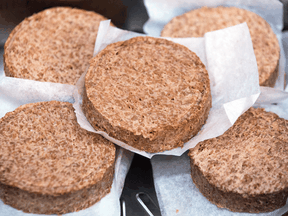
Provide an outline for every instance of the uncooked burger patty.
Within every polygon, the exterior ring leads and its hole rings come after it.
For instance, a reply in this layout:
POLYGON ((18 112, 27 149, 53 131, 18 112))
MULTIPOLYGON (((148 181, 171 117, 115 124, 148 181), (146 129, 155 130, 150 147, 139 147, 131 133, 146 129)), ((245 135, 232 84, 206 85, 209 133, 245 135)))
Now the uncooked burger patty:
POLYGON ((5 44, 4 51, 4 68, 6 76, 21 78, 32 80, 68 84, 75 84, 82 74, 89 67, 89 61, 93 56, 93 52, 99 25, 101 21, 106 20, 103 16, 96 13, 78 9, 74 9, 67 7, 55 7, 35 14, 21 22, 11 33, 5 44))
POLYGON ((21 106, 14 111, 6 114, 0 121, 0 199, 6 204, 25 212, 40 214, 62 214, 80 210, 89 207, 98 201, 110 192, 114 174, 115 146, 101 136, 87 131, 83 129, 78 125, 72 104, 63 102, 52 101, 29 104, 21 106))
POLYGON ((137 37, 126 41, 110 44, 91 61, 90 66, 85 78, 85 93, 83 101, 83 108, 87 118, 95 129, 105 131, 111 136, 126 143, 131 146, 147 152, 159 152, 183 146, 183 144, 197 134, 207 119, 211 105, 210 83, 208 73, 198 56, 186 47, 164 39, 148 37, 137 37))
POLYGON ((273 211, 285 205, 288 195, 288 146, 287 141, 288 127, 287 129, 288 121, 278 117, 275 113, 267 112, 260 108, 251 108, 236 120, 235 124, 222 135, 218 137, 198 143, 194 149, 190 149, 189 155, 191 160, 192 176, 193 181, 203 195, 210 201, 219 207, 228 209, 232 211, 256 213, 273 211))

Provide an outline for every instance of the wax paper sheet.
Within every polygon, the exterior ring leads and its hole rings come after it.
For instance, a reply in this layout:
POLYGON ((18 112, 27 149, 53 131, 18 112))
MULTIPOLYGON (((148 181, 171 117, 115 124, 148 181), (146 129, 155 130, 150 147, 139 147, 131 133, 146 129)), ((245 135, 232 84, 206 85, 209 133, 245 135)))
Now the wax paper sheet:
MULTIPOLYGON (((77 91, 75 86, 62 84, 35 81, 2 76, 0 79, 0 118, 2 118, 6 113, 14 110, 21 105, 28 103, 53 100, 62 101, 73 103, 75 102, 73 95, 77 91)), ((87 209, 76 212, 65 214, 63 215, 84 216, 88 216, 92 215, 99 216, 120 216, 120 200, 119 200, 123 188, 126 175, 133 157, 133 153, 118 147, 115 168, 115 172, 111 192, 94 205, 87 209)), ((0 199, 0 216, 20 216, 37 215, 33 214, 24 213, 5 204, 0 199)))
POLYGON ((156 36, 160 36, 161 32, 163 28, 173 17, 178 16, 182 14, 191 10, 199 8, 205 6, 211 7, 224 6, 233 6, 249 10, 259 15, 263 18, 269 23, 272 28, 278 39, 281 51, 280 53, 279 70, 279 76, 277 81, 274 87, 283 90, 284 88, 285 58, 284 51, 281 38, 282 38, 283 18, 283 7, 281 2, 277 0, 204 0, 200 1, 194 0, 144 0, 145 5, 149 16, 149 20, 145 23, 143 28, 145 33, 149 35, 156 36))
MULTIPOLYGON (((85 117, 81 109, 81 105, 82 97, 76 98, 75 106, 77 117, 80 125, 87 130, 101 134, 108 139, 124 148, 149 158, 156 154, 181 155, 189 148, 193 147, 199 142, 206 139, 218 136, 226 131, 236 120, 241 114, 254 104, 259 95, 260 91, 256 61, 248 28, 246 24, 242 24, 218 31, 207 33, 204 38, 191 38, 177 39, 166 38, 186 46, 198 55, 207 68, 209 74, 212 97, 212 106, 206 123, 198 134, 185 144, 183 148, 179 148, 172 150, 154 154, 150 154, 146 152, 135 149, 120 141, 108 136, 107 134, 101 131, 95 131, 91 126, 85 117)), ((108 21, 103 21, 100 25, 95 47, 95 54, 105 48, 108 44, 129 39, 140 35, 140 34, 122 30, 110 26, 108 21)), ((77 84, 80 94, 83 90, 84 82, 84 74, 77 84)))

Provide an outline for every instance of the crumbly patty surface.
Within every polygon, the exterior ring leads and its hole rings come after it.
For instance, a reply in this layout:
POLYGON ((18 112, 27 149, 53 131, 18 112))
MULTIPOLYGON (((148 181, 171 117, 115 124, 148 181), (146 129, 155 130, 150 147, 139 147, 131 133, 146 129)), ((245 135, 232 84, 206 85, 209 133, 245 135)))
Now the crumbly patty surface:
POLYGON ((259 82, 261 86, 274 86, 278 76, 278 72, 280 53, 280 47, 277 38, 269 24, 260 16, 252 12, 242 9, 234 7, 220 7, 214 8, 202 7, 202 8, 191 11, 174 18, 166 25, 162 31, 161 36, 168 37, 203 37, 205 33, 225 28, 245 22, 246 22, 249 28, 257 63, 259 75, 259 82))
MULTIPOLYGON (((84 110, 88 103, 91 103, 90 109, 86 109, 86 115, 94 127, 99 127, 114 136, 118 134, 120 139, 133 145, 132 139, 139 143, 139 137, 146 139, 148 143, 158 139, 158 146, 162 145, 159 138, 168 143, 173 142, 180 146, 183 144, 183 136, 186 140, 197 133, 207 118, 211 105, 211 98, 209 77, 205 67, 197 55, 185 47, 167 40, 148 37, 137 37, 123 42, 119 42, 109 45, 94 58, 91 61, 89 69, 85 79, 85 85, 88 102, 84 99, 84 110), (93 116, 89 115, 92 109, 96 112, 97 119, 93 120, 93 116), (122 138, 119 133, 122 133, 122 138)), ((156 147, 154 151, 158 151, 156 147)))
POLYGON ((83 129, 78 125, 72 104, 62 102, 53 101, 22 105, 14 111, 6 114, 0 121, 0 182, 5 185, 15 187, 33 193, 38 193, 44 195, 58 195, 83 189, 102 181, 103 176, 107 169, 114 167, 115 153, 115 146, 110 142, 99 135, 94 134, 83 129))
POLYGON ((55 7, 57 8, 48 9, 33 15, 23 21, 13 30, 5 44, 4 60, 5 68, 5 75, 13 77, 22 78, 39 81, 54 82, 68 84, 75 84, 81 75, 89 67, 89 61, 92 57, 99 25, 105 18, 102 16, 93 12, 65 7, 55 7))
POLYGON ((201 192, 211 201, 220 207, 224 207, 234 211, 263 212, 268 211, 272 211, 284 205, 288 196, 288 147, 287 143, 288 121, 279 117, 275 114, 270 112, 266 112, 262 109, 251 108, 241 116, 232 127, 219 137, 204 141, 198 144, 195 148, 190 150, 189 155, 191 159, 192 173, 192 177, 194 182, 201 192))

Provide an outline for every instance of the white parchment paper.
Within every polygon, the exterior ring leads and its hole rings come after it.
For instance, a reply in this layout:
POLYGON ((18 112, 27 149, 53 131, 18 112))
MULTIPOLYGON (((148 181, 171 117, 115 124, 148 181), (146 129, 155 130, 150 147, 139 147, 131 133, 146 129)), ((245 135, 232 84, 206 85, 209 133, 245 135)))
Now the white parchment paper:
MULTIPOLYGON (((49 101, 53 100, 62 101, 73 103, 75 102, 73 95, 77 94, 77 90, 75 86, 69 85, 45 82, 40 82, 29 80, 6 77, 4 76, 0 78, 0 118, 2 118, 6 113, 14 110, 21 105, 29 103, 44 101, 49 101)), ((118 147, 117 152, 114 177, 111 192, 94 205, 87 209, 76 212, 65 214, 63 215, 84 216, 89 216, 93 215, 98 216, 120 216, 120 198, 124 184, 125 178, 131 163, 133 157, 133 153, 118 147)), ((5 204, 0 199, 0 216, 20 216, 37 215, 33 214, 24 213, 5 204)))
MULTIPOLYGON (((203 127, 199 134, 186 143, 183 148, 179 148, 169 151, 153 154, 138 150, 120 141, 108 136, 105 132, 95 131, 91 126, 85 117, 81 109, 81 98, 76 99, 76 103, 77 117, 81 126, 87 130, 101 134, 108 139, 126 149, 144 156, 150 158, 154 155, 160 154, 175 155, 180 156, 188 149, 193 147, 199 142, 206 139, 218 136, 225 132, 236 120, 242 113, 252 106, 258 97, 260 92, 258 76, 257 65, 248 28, 246 24, 242 24, 222 30, 208 33, 203 38, 168 39, 186 46, 191 50, 197 54, 205 65, 209 73, 212 97, 212 108, 206 123, 203 127)), ((108 44, 129 39, 140 35, 140 34, 122 30, 110 26, 108 21, 103 21, 100 25, 95 47, 95 54, 105 48, 108 44)), ((77 85, 79 89, 80 95, 83 90, 84 80, 84 74, 80 79, 77 85)))
POLYGON ((283 46, 281 38, 282 38, 283 18, 283 7, 281 2, 277 0, 200 0, 202 1, 194 0, 144 0, 145 5, 149 16, 149 20, 145 23, 143 28, 145 33, 149 35, 156 36, 160 36, 161 32, 164 27, 173 17, 178 16, 191 10, 199 8, 205 6, 211 7, 224 6, 233 6, 245 9, 253 12, 259 15, 263 18, 269 23, 277 37, 279 42, 280 47, 279 76, 276 82, 275 87, 281 90, 285 89, 284 88, 285 58, 283 46))

